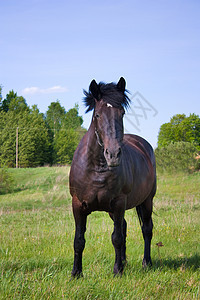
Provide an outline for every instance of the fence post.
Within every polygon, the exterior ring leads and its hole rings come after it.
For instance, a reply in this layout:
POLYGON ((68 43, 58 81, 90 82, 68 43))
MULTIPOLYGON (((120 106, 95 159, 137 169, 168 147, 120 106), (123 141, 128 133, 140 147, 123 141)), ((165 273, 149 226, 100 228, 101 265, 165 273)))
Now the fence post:
POLYGON ((18 126, 16 129, 16 168, 18 168, 18 126))

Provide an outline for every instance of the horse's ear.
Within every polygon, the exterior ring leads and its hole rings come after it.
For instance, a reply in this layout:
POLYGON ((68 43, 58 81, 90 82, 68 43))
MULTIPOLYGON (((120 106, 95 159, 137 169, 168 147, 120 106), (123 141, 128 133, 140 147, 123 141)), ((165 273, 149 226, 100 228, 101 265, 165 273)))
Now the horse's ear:
POLYGON ((89 89, 93 97, 98 101, 101 99, 101 94, 99 86, 96 82, 97 81, 93 80, 92 81, 90 84, 89 89))
POLYGON ((117 86, 118 90, 119 90, 124 93, 125 92, 126 82, 124 78, 122 76, 117 84, 117 86))

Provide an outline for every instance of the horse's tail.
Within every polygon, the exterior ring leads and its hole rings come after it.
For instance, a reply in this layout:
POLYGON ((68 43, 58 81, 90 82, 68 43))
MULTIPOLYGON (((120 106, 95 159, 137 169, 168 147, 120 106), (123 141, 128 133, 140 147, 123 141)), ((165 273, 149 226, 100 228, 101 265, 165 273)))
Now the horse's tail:
POLYGON ((136 209, 138 217, 140 224, 141 228, 143 223, 142 221, 141 210, 141 208, 139 204, 137 207, 136 205, 136 209))

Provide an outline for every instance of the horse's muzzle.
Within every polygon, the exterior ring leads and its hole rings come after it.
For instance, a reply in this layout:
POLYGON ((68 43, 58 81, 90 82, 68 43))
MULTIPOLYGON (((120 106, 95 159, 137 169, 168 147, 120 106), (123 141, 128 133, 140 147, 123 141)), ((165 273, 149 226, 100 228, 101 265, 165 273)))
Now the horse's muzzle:
POLYGON ((104 154, 108 167, 115 167, 119 166, 121 159, 121 147, 117 147, 117 149, 110 149, 106 148, 104 151, 104 154))

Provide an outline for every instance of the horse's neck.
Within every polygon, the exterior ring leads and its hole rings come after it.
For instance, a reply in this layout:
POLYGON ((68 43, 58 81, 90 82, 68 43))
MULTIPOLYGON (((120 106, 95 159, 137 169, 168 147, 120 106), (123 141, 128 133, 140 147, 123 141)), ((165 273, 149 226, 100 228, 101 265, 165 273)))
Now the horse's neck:
POLYGON ((88 135, 87 152, 87 156, 88 164, 92 166, 103 167, 106 163, 105 158, 103 152, 104 151, 103 146, 98 139, 96 134, 95 131, 95 127, 93 123, 94 122, 92 122, 89 129, 88 130, 88 135))

